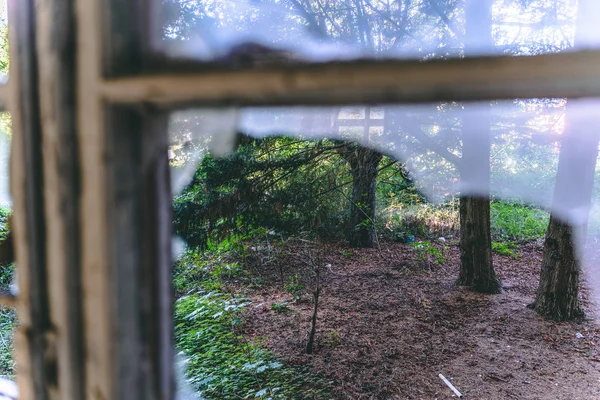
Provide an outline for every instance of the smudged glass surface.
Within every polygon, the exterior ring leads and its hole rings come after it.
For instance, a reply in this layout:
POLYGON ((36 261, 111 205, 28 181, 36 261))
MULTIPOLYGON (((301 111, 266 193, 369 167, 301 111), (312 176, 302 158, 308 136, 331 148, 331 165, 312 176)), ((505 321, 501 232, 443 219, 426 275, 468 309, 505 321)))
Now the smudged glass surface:
MULTIPOLYGON (((229 109, 225 110, 202 109, 183 111, 174 114, 171 119, 171 162, 173 166, 173 189, 176 195, 189 183, 203 155, 209 153, 220 157, 233 150, 240 134, 258 138, 269 136, 290 136, 307 140, 330 139, 355 142, 380 151, 401 161, 421 192, 433 201, 443 201, 461 194, 468 194, 510 199, 519 198, 552 211, 576 225, 587 218, 590 208, 585 199, 587 188, 593 186, 595 177, 580 174, 582 150, 597 149, 600 130, 600 100, 531 99, 488 103, 448 103, 402 106, 285 107, 229 109), (556 187, 559 156, 564 158, 563 176, 556 187), (485 161, 479 158, 479 154, 485 154, 488 140, 490 148, 489 175, 485 161), (466 145, 471 150, 464 152, 466 145)), ((596 186, 593 191, 592 216, 600 203, 600 192, 596 186)), ((596 230, 593 218, 591 230, 596 230)))
POLYGON ((318 62, 364 58, 373 59, 425 59, 459 57, 467 55, 530 55, 598 47, 600 36, 596 23, 600 5, 596 1, 556 0, 395 0, 156 0, 153 12, 152 44, 156 50, 169 56, 221 63, 235 67, 254 67, 272 63, 318 62))

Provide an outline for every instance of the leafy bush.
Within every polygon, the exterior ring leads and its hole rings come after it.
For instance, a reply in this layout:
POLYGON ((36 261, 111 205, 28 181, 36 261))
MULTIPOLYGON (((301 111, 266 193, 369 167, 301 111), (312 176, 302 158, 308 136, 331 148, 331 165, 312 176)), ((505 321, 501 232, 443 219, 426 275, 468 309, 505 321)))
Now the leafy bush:
POLYGON ((518 247, 516 243, 512 242, 492 242, 492 251, 498 254, 505 256, 511 257, 516 259, 521 257, 521 254, 517 253, 518 247))
POLYGON ((536 240, 540 238, 544 237, 549 221, 549 215, 546 211, 520 204, 513 203, 493 202, 491 205, 491 219, 492 235, 495 240, 500 241, 515 241, 520 242, 536 240))
POLYGON ((429 241, 425 241, 421 242, 414 242, 409 245, 414 249, 417 256, 417 260, 422 267, 430 267, 434 263, 441 264, 445 262, 445 258, 443 252, 435 246, 429 241))
POLYGON ((207 155, 196 172, 192 181, 173 202, 175 231, 192 247, 205 249, 209 241, 219 242, 232 235, 243 235, 258 228, 267 228, 283 233, 296 234, 300 231, 308 231, 331 238, 338 238, 343 231, 338 228, 346 223, 348 216, 347 194, 349 186, 343 183, 350 179, 346 163, 337 152, 340 144, 327 140, 311 141, 282 137, 257 139, 241 136, 238 151, 226 157, 218 158, 207 155))
POLYGON ((187 371, 190 381, 206 399, 232 400, 237 399, 270 399, 274 400, 309 399, 329 399, 326 383, 310 376, 305 372, 298 369, 286 366, 277 360, 272 353, 262 348, 259 343, 250 343, 245 341, 240 333, 243 325, 243 320, 240 313, 249 303, 247 299, 236 299, 217 293, 212 292, 204 295, 195 294, 181 298, 176 302, 175 319, 175 331, 176 345, 188 358, 187 371))

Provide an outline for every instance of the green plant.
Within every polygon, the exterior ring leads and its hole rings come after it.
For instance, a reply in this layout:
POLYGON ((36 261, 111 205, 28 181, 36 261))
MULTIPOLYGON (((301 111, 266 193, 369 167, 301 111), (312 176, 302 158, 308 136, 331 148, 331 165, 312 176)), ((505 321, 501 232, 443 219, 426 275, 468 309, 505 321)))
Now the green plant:
POLYGON ((339 345, 341 340, 340 333, 336 330, 331 330, 325 334, 325 342, 328 346, 335 347, 339 345))
POLYGON ((346 257, 350 257, 354 256, 354 252, 351 251, 339 250, 339 253, 344 256, 346 257))
POLYGON ((247 299, 231 297, 215 292, 202 295, 196 294, 180 298, 175 305, 175 338, 177 347, 187 358, 187 374, 192 385, 207 399, 231 400, 238 399, 268 399, 277 400, 300 399, 327 399, 332 397, 328 394, 328 383, 309 375, 306 371, 288 366, 282 363, 271 353, 263 348, 260 341, 250 342, 244 340, 242 334, 244 323, 241 312, 250 303, 247 299))
POLYGON ((288 277, 286 284, 284 286, 284 290, 288 293, 292 295, 294 302, 300 300, 305 287, 301 277, 298 273, 288 277))
POLYGON ((0 375, 12 378, 14 377, 15 369, 13 355, 13 335, 16 324, 16 314, 14 310, 3 308, 0 311, 0 375))
POLYGON ((491 229, 493 238, 498 241, 515 241, 520 242, 536 240, 544 237, 546 229, 548 225, 549 215, 547 212, 534 207, 530 207, 522 204, 516 203, 493 202, 491 205, 491 229))
POLYGON ((273 303, 270 309, 280 314, 285 314, 289 312, 290 310, 289 304, 287 302, 284 302, 280 303, 273 303))
POLYGON ((422 237, 431 238, 453 234, 458 231, 459 223, 457 204, 453 203, 434 204, 430 203, 426 203, 409 205, 393 203, 383 210, 378 218, 382 220, 380 230, 388 239, 400 242, 406 242, 406 237, 417 235, 422 237))
POLYGON ((424 267, 430 267, 432 263, 442 264, 445 260, 443 252, 435 246, 429 241, 425 241, 421 242, 416 242, 409 244, 414 250, 417 256, 417 259, 420 265, 424 267))
POLYGON ((518 247, 516 243, 512 242, 492 242, 492 251, 500 255, 511 257, 516 259, 521 257, 521 254, 517 253, 518 247))

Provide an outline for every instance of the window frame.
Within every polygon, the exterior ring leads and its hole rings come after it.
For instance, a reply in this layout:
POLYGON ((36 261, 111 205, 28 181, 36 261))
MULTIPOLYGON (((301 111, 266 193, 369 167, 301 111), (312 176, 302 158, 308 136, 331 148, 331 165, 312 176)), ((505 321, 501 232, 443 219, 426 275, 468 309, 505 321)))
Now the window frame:
POLYGON ((167 150, 167 124, 169 111, 190 106, 336 105, 491 100, 538 97, 600 97, 600 50, 525 57, 484 57, 420 62, 396 60, 336 62, 314 65, 274 65, 264 69, 222 71, 188 60, 165 60, 155 55, 145 39, 151 17, 146 3, 141 0, 9 0, 11 72, 8 88, 0 88, 0 107, 8 105, 13 121, 11 180, 19 292, 15 302, 20 322, 15 343, 20 399, 173 399, 175 390, 172 339, 170 189, 167 150))

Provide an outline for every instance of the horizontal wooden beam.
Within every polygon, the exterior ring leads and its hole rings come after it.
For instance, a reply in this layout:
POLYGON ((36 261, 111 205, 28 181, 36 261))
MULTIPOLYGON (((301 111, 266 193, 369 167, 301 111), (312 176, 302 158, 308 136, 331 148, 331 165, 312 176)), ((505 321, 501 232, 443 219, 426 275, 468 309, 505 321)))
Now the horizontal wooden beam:
POLYGON ((445 101, 464 101, 546 97, 563 98, 600 97, 600 51, 580 51, 547 55, 520 57, 507 56, 423 61, 405 60, 365 61, 305 65, 249 70, 200 72, 191 74, 155 75, 107 80, 101 84, 101 92, 107 102, 151 105, 167 109, 187 106, 260 105, 308 105, 414 103, 445 101))

